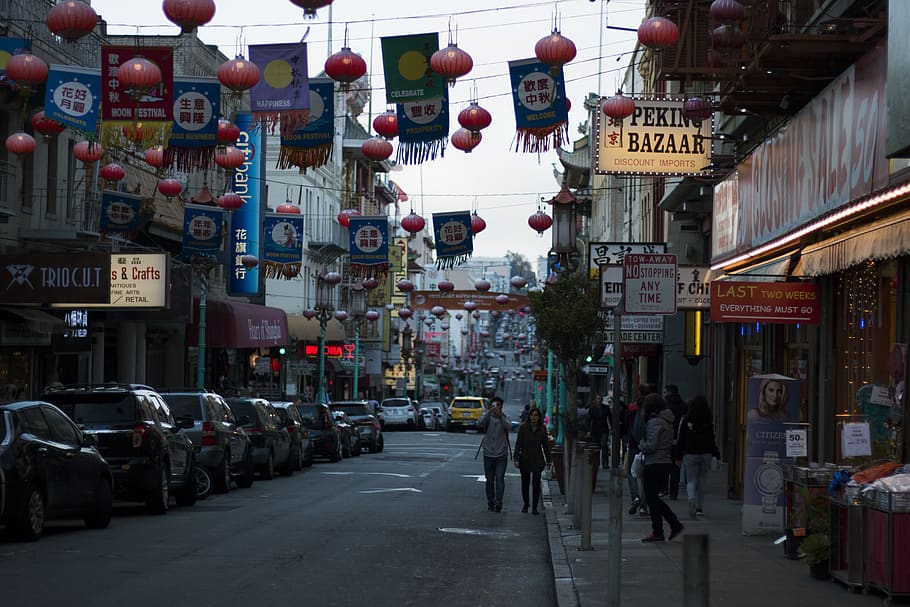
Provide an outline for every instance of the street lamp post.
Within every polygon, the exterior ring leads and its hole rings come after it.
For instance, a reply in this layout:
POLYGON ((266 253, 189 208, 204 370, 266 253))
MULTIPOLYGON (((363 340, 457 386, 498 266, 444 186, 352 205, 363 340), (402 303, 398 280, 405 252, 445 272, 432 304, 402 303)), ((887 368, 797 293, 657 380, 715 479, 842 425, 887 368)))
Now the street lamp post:
POLYGON ((409 373, 410 361, 412 349, 412 332, 409 323, 405 320, 405 326, 401 333, 402 342, 401 345, 401 355, 404 362, 404 388, 405 396, 408 396, 409 373))
POLYGON ((350 290, 350 308, 354 326, 354 359, 353 382, 353 390, 352 399, 359 399, 359 371, 360 353, 359 349, 360 329, 360 320, 366 314, 367 308, 367 294, 362 284, 359 283, 350 290))
POLYGON ((317 278, 316 298, 315 309, 318 315, 320 326, 319 351, 317 402, 325 404, 328 400, 325 391, 325 348, 326 326, 333 310, 332 292, 334 287, 341 281, 342 277, 336 272, 326 272, 324 268, 317 278))

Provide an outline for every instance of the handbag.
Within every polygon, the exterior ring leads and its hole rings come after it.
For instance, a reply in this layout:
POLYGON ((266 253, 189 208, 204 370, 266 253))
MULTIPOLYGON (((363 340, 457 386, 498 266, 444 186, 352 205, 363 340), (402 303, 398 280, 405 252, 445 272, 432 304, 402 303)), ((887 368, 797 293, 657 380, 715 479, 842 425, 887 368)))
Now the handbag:
POLYGON ((632 462, 631 469, 631 473, 634 478, 638 479, 642 479, 644 475, 644 469, 645 465, 644 458, 644 453, 640 452, 635 455, 635 456, 632 462))

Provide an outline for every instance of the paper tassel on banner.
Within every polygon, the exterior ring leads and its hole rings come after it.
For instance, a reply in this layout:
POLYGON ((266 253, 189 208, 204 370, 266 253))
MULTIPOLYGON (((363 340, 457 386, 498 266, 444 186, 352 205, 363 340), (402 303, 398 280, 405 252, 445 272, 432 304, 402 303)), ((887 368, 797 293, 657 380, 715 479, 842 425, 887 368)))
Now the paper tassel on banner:
POLYGON ((443 96, 414 102, 396 104, 396 111, 398 118, 399 142, 396 159, 399 164, 419 164, 425 161, 443 157, 448 140, 449 126, 448 96, 447 89, 443 87, 443 96))
POLYGON ((131 149, 135 147, 146 149, 160 145, 166 145, 171 136, 172 122, 148 121, 136 122, 132 120, 122 121, 105 120, 101 126, 101 145, 107 149, 118 147, 126 149, 131 149))
POLYGON ((520 150, 526 153, 535 153, 540 154, 553 149, 557 149, 568 142, 568 125, 567 122, 547 128, 517 129, 515 139, 515 152, 520 150))
POLYGON ((428 142, 416 142, 406 143, 399 141, 396 158, 397 163, 405 165, 413 165, 420 164, 426 161, 444 157, 444 153, 446 148, 447 138, 443 138, 445 139, 428 142))
POLYGON ((186 148, 173 146, 169 146, 164 151, 163 162, 163 166, 168 167, 172 167, 179 171, 189 173, 207 170, 214 165, 213 159, 216 150, 216 146, 201 148, 186 148))
POLYGON ((381 282, 386 278, 389 270, 388 263, 382 264, 365 265, 359 264, 349 264, 349 272, 352 277, 358 280, 364 280, 370 278, 375 278, 381 282))
POLYGON ((563 73, 551 74, 549 66, 536 59, 528 59, 509 62, 511 84, 516 121, 515 150, 540 154, 549 150, 558 148, 569 141, 568 130, 568 108, 563 73))
POLYGON ((328 143, 316 147, 305 149, 286 146, 281 146, 279 152, 279 156, 276 168, 281 169, 287 169, 293 167, 299 168, 305 172, 309 168, 317 168, 324 165, 330 160, 333 149, 333 143, 328 143))
POLYGON ((278 263, 266 260, 262 264, 263 273, 265 278, 269 279, 290 280, 300 275, 302 263, 278 263))

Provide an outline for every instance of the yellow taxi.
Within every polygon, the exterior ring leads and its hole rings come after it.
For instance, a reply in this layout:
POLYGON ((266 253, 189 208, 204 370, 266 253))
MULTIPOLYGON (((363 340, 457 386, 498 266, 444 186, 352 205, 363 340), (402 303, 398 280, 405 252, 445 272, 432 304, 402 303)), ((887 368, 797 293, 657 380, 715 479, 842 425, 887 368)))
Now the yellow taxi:
POLYGON ((470 428, 475 428, 483 412, 489 408, 490 402, 488 398, 473 396, 455 396, 450 403, 448 411, 446 430, 450 432, 458 431, 463 432, 470 428))

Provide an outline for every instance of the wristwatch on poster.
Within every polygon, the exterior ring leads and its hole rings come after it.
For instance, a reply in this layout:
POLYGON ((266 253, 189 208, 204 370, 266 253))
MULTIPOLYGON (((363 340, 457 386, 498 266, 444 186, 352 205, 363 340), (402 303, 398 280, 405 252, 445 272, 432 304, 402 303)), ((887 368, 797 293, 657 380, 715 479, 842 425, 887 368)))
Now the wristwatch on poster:
POLYGON ((783 470, 779 464, 779 454, 775 451, 765 451, 762 464, 757 469, 754 476, 754 483, 758 491, 762 497, 762 513, 774 514, 777 508, 778 497, 782 491, 784 484, 784 479, 783 470))

